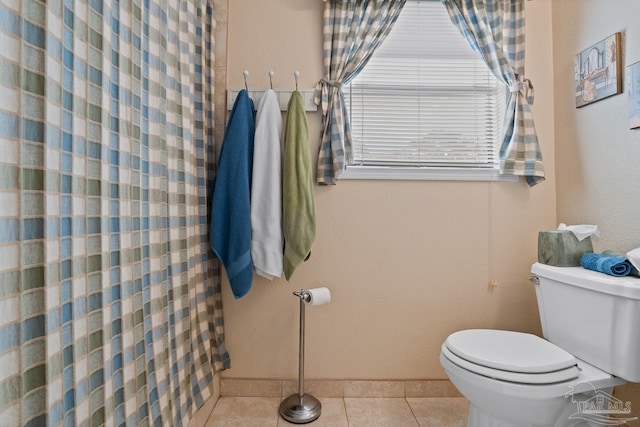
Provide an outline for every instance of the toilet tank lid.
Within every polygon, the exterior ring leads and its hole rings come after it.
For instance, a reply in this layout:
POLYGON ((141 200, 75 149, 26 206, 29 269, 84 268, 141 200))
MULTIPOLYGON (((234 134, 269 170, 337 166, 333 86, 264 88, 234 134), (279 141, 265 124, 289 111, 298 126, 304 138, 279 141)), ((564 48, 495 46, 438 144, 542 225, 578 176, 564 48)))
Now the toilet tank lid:
POLYGON ((640 300, 640 278, 633 276, 616 277, 579 267, 559 267, 538 263, 534 263, 531 268, 531 272, 536 276, 583 288, 592 290, 598 292, 636 300, 640 300))
POLYGON ((459 331, 452 334, 446 339, 445 343, 448 349, 459 357, 476 364, 491 368, 520 373, 546 373, 559 370, 566 369, 577 364, 577 360, 573 355, 540 337, 526 333, 500 330, 473 329, 459 331))

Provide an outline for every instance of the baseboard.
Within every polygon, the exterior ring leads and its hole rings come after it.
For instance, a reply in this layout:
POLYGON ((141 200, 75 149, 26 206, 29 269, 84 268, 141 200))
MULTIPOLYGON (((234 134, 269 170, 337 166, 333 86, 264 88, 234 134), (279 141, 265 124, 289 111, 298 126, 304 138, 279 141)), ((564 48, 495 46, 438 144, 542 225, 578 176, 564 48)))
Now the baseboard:
MULTIPOLYGON (((461 397, 460 393, 448 379, 424 380, 317 380, 311 379, 304 382, 304 391, 318 397, 336 397, 340 398, 351 397, 357 398, 372 397, 461 397)), ((260 379, 232 378, 221 378, 220 396, 225 397, 274 397, 283 398, 298 391, 298 380, 260 379)))

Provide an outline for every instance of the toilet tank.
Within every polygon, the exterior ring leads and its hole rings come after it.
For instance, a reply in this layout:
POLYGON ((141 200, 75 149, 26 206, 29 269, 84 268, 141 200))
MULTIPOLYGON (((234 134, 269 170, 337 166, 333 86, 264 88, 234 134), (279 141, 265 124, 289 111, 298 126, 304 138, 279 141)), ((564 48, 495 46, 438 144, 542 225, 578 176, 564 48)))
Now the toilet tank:
POLYGON ((546 339, 577 357, 611 374, 631 382, 640 382, 640 278, 631 276, 623 277, 615 277, 578 267, 558 267, 535 263, 530 271, 536 276, 536 291, 543 334, 546 339))

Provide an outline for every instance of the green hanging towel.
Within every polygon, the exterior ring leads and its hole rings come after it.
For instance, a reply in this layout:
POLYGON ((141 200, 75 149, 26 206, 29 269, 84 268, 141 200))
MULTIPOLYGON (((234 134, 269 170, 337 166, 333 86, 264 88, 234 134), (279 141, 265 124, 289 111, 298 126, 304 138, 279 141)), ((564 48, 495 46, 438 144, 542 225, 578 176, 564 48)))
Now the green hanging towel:
POLYGON ((285 140, 283 167, 283 231, 285 244, 284 248, 283 271, 287 280, 291 278, 298 266, 309 256, 316 232, 316 218, 311 155, 309 144, 309 128, 302 97, 300 91, 294 91, 289 102, 285 128, 285 140))

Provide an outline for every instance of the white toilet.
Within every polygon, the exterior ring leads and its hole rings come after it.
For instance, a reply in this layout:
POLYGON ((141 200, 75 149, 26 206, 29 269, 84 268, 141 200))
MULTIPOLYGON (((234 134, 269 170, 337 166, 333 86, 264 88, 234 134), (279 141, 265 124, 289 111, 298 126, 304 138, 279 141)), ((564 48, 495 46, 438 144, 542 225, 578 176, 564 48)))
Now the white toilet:
POLYGON ((440 359, 442 366, 452 382, 471 403, 467 427, 566 427, 614 425, 617 421, 608 417, 613 414, 620 419, 635 419, 634 413, 640 415, 640 401, 637 408, 631 408, 631 402, 622 402, 611 396, 614 387, 627 381, 640 382, 640 279, 635 277, 614 277, 577 267, 555 267, 537 263, 532 266, 544 339, 530 334, 509 331, 478 329, 458 331, 450 335, 443 344, 440 359))

